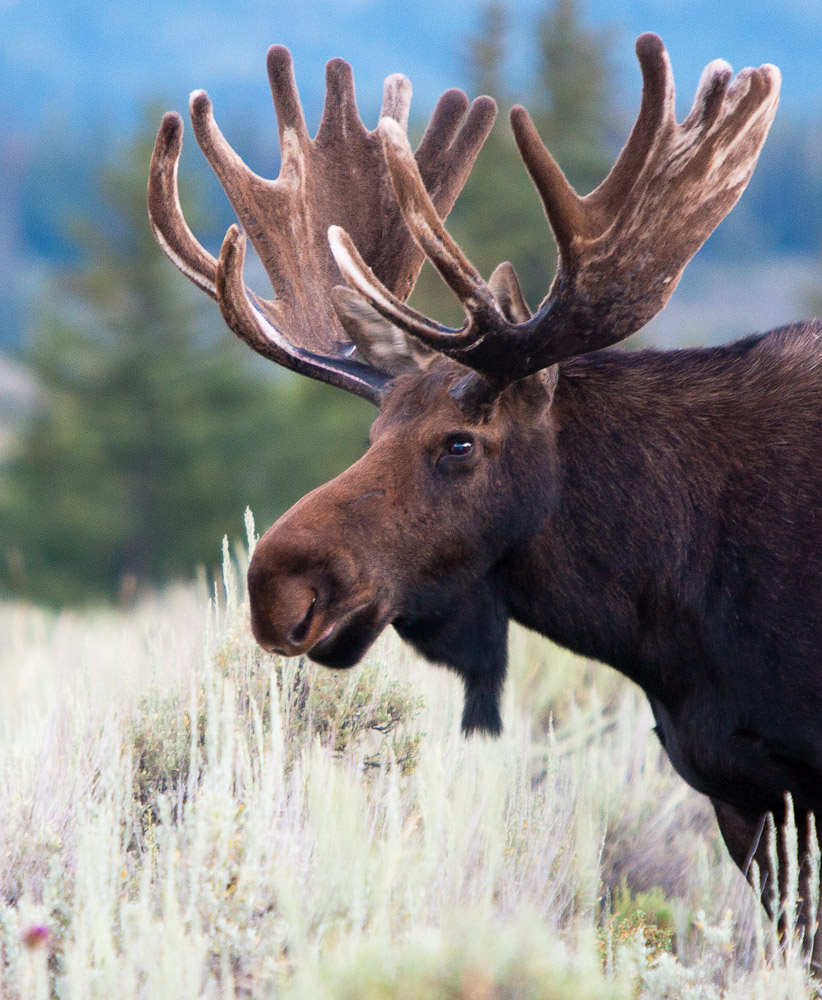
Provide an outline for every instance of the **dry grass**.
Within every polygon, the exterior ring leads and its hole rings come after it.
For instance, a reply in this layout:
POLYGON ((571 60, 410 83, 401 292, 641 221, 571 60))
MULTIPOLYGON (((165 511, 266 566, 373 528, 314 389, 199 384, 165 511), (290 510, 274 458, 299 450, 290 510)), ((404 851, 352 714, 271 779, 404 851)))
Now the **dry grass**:
POLYGON ((723 852, 704 801, 672 774, 651 731, 651 717, 640 694, 612 672, 577 660, 524 632, 512 633, 512 674, 504 705, 505 733, 499 741, 465 740, 459 735, 460 686, 454 677, 416 661, 392 635, 381 639, 363 666, 343 676, 261 654, 248 634, 243 594, 228 560, 226 594, 219 605, 188 589, 165 593, 128 614, 49 615, 21 606, 0 607, 0 1000, 225 997, 350 998, 687 998, 815 996, 815 985, 796 950, 780 951, 743 881, 723 852))

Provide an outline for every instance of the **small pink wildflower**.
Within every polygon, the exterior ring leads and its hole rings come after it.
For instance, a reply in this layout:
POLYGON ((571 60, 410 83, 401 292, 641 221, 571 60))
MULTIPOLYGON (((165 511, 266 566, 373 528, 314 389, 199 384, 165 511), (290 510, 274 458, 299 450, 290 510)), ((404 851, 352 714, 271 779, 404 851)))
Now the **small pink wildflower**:
POLYGON ((35 949, 47 945, 51 937, 51 930, 46 924, 33 924, 25 929, 21 936, 23 944, 30 949, 35 949))

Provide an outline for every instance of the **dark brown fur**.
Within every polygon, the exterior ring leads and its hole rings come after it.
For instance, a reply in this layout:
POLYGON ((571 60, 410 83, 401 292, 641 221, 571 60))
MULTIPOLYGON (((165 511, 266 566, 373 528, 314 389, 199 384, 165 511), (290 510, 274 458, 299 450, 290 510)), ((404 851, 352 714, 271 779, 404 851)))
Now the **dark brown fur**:
POLYGON ((442 359, 429 374, 397 379, 374 426, 370 451, 340 477, 306 497, 263 536, 248 572, 254 630, 262 644, 292 654, 303 652, 330 666, 351 666, 388 622, 427 658, 456 669, 466 686, 465 730, 499 731, 498 697, 504 673, 507 625, 509 617, 581 654, 612 665, 641 686, 651 700, 661 740, 681 777, 714 800, 731 855, 743 866, 755 848, 765 810, 783 817, 785 792, 791 792, 800 825, 810 811, 822 816, 822 525, 822 462, 822 325, 796 325, 719 348, 666 352, 603 351, 562 364, 554 387, 551 372, 508 387, 486 423, 469 423, 448 392, 463 370, 442 359), (475 436, 475 459, 443 469, 447 440, 467 431, 475 436), (279 590, 294 587, 295 574, 304 595, 316 595, 308 633, 292 641, 308 607, 284 600, 279 590), (340 631, 315 652, 313 643, 336 620, 340 631))
POLYGON ((218 303, 230 328, 256 351, 281 365, 357 394, 381 407, 368 453, 345 473, 297 503, 261 538, 248 572, 252 627, 263 647, 340 668, 351 667, 389 623, 427 658, 456 670, 465 684, 464 730, 498 733, 509 618, 622 671, 646 690, 669 758, 686 781, 712 798, 729 853, 742 868, 768 855, 760 835, 767 810, 782 821, 785 793, 792 794, 800 825, 822 813, 822 578, 819 524, 822 476, 817 454, 822 434, 821 332, 817 324, 791 327, 722 348, 665 353, 596 351, 628 337, 665 305, 688 261, 745 190, 777 107, 780 77, 774 66, 743 70, 732 83, 730 66, 715 61, 703 75, 690 115, 675 121, 673 77, 661 39, 645 34, 636 41, 644 88, 637 122, 610 175, 584 199, 571 189, 522 107, 511 112, 514 135, 557 238, 560 264, 551 291, 532 318, 511 265, 502 263, 485 283, 442 225, 493 121, 494 102, 449 91, 440 100, 416 154, 407 143, 410 83, 397 75, 386 80, 381 124, 370 133, 358 118, 350 67, 339 59, 328 64, 326 107, 317 137, 308 137, 287 50, 273 46, 267 64, 280 130, 282 166, 276 182, 258 177, 240 162, 218 130, 205 92, 192 95, 194 131, 267 270, 277 294, 268 302, 247 289, 243 281, 244 234, 231 227, 217 261, 197 242, 182 216, 175 185, 183 122, 169 113, 158 134, 149 178, 149 214, 158 240, 177 266, 218 303), (468 317, 462 330, 447 330, 405 305, 425 253, 460 299, 468 317))

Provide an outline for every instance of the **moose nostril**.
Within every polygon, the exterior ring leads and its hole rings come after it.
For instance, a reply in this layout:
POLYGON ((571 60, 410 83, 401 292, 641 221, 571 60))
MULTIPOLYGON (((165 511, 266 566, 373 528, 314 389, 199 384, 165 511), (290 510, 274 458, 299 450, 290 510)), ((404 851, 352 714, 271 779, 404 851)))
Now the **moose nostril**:
POLYGON ((307 635, 312 623, 315 614, 317 603, 317 592, 312 587, 313 596, 302 620, 299 624, 295 626, 290 635, 290 641, 292 645, 297 646, 303 642, 307 635))
POLYGON ((295 655, 294 648, 300 648, 308 637, 316 614, 322 602, 320 588, 316 587, 302 574, 283 573, 264 565, 251 566, 248 576, 252 633, 260 645, 269 650, 287 651, 287 655, 295 655))

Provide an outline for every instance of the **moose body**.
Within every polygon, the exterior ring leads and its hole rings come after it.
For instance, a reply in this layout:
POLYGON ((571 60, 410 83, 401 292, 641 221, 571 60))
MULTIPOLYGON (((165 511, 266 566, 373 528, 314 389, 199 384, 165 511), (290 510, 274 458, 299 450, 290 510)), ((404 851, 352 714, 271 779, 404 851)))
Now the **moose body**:
POLYGON ((510 617, 575 651, 609 664, 636 682, 649 696, 661 739, 675 768, 695 789, 743 810, 782 809, 785 789, 791 789, 798 811, 822 810, 822 531, 822 471, 815 446, 822 428, 822 325, 792 326, 725 347, 671 352, 603 352, 570 362, 560 374, 554 395, 556 492, 552 508, 535 538, 504 567, 510 617))
POLYGON ((463 728, 499 732, 499 693, 505 670, 509 617, 578 653, 611 665, 636 682, 649 696, 661 740, 675 768, 692 787, 741 811, 782 811, 785 789, 791 790, 797 812, 822 811, 822 552, 822 471, 816 444, 822 433, 822 325, 809 322, 716 348, 678 351, 598 352, 560 366, 550 401, 530 387, 524 402, 513 397, 497 420, 497 439, 483 446, 482 470, 440 470, 436 461, 447 438, 473 430, 447 393, 448 371, 397 380, 374 427, 371 450, 340 477, 303 498, 259 543, 249 574, 253 629, 263 645, 274 649, 311 608, 309 629, 296 637, 319 663, 343 668, 357 661, 386 623, 381 603, 403 611, 389 621, 423 655, 460 673, 467 689, 463 728), (353 537, 369 547, 366 594, 345 577, 353 537), (293 561, 305 581, 306 607, 282 593, 293 561), (400 559, 414 583, 400 598, 391 593, 400 559), (342 624, 317 643, 332 621, 342 624))
POLYGON ((484 282, 442 226, 493 121, 493 101, 443 94, 416 155, 405 138, 411 87, 401 76, 387 78, 380 128, 368 133, 357 116, 350 68, 339 59, 328 65, 326 110, 316 139, 308 138, 287 50, 272 47, 268 65, 283 154, 280 177, 273 182, 252 174, 221 137, 204 92, 191 95, 193 128, 271 277, 276 297, 264 301, 243 284, 244 234, 232 226, 217 261, 197 243, 183 220, 175 187, 183 124, 168 114, 157 138, 149 183, 149 213, 159 242, 179 268, 217 301, 229 326, 256 351, 285 366, 367 398, 379 407, 367 453, 342 475, 304 497, 259 539, 248 573, 252 629, 263 648, 338 668, 351 668, 388 624, 428 659, 456 670, 466 686, 462 729, 499 733, 509 619, 621 671, 646 691, 671 763, 688 783, 711 798, 730 854, 747 874, 753 857, 766 872, 765 814, 783 819, 787 792, 801 824, 822 814, 822 470, 822 324, 794 325, 723 347, 666 352, 609 350, 662 309, 688 261, 744 191, 776 109, 780 76, 773 66, 743 71, 732 85, 730 68, 719 60, 706 67, 690 116, 676 124, 671 70, 660 40, 647 34, 636 43, 644 80, 642 106, 630 138, 608 178, 585 199, 573 193, 521 107, 510 113, 514 133, 559 245, 559 267, 548 297, 532 315, 508 263, 484 282), (467 317, 462 330, 448 330, 404 304, 426 254, 460 299, 467 317))

